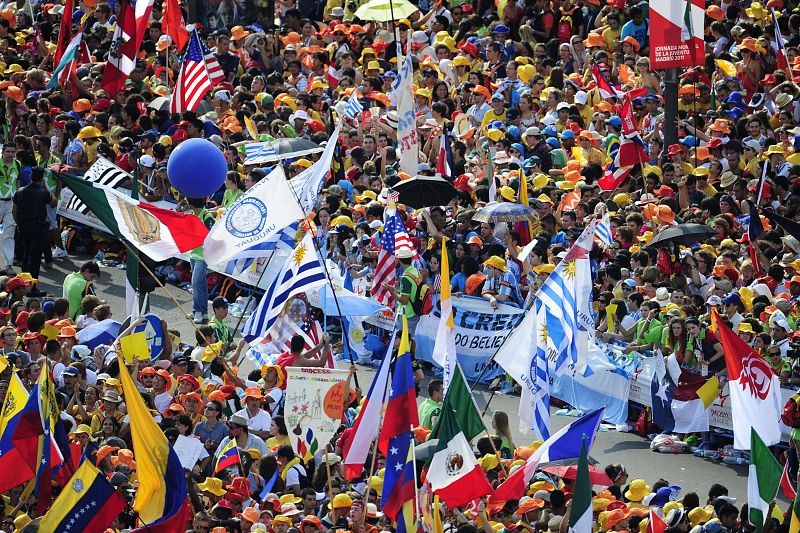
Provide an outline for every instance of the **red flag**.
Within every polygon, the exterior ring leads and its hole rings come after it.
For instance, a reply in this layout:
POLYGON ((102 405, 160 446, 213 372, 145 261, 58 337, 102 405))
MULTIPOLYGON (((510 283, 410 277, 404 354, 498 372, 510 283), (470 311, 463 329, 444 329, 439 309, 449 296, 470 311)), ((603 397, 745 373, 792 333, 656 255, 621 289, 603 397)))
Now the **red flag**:
POLYGON ((612 160, 605 169, 604 174, 598 181, 598 183, 601 187, 603 191, 613 191, 627 178, 631 171, 631 167, 623 168, 618 168, 613 160, 612 160))
POLYGON ((112 97, 124 86, 125 82, 135 67, 138 53, 144 34, 148 27, 150 14, 152 10, 154 0, 141 0, 136 2, 135 6, 131 4, 130 0, 121 0, 120 7, 120 13, 117 19, 115 31, 112 38, 112 42, 101 85, 112 97))
POLYGON ((632 107, 632 103, 630 98, 626 96, 624 103, 620 111, 620 116, 622 123, 622 133, 626 135, 639 132, 636 124, 636 120, 633 114, 632 107))
POLYGON ((179 53, 184 48, 189 39, 189 35, 187 31, 178 0, 166 0, 164 4, 164 13, 162 17, 162 32, 168 35, 176 46, 179 53))
POLYGON ((649 514, 649 519, 646 528, 646 533, 664 533, 668 527, 664 521, 658 514, 654 513, 651 507, 649 514))
POLYGON ((785 461, 783 472, 780 481, 780 486, 784 494, 788 500, 793 501, 797 495, 797 491, 795 486, 791 478, 789 471, 789 463, 788 458, 786 462, 785 461))
POLYGON ((72 39, 72 26, 73 0, 66 0, 62 16, 56 51, 55 50, 53 65, 58 65, 68 45, 72 39))

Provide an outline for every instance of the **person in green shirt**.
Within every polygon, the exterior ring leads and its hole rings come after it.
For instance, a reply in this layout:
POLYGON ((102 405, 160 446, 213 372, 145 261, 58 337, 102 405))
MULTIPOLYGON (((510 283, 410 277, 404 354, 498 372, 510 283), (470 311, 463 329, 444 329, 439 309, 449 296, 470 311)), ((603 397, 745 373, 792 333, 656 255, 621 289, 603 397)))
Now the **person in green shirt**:
POLYGON ((653 349, 654 345, 660 341, 662 336, 663 324, 660 318, 660 307, 659 303, 652 300, 642 303, 642 317, 636 325, 636 332, 632 342, 623 349, 626 354, 635 351, 641 351, 653 349))
POLYGON ((435 379, 428 384, 428 393, 429 397, 424 400, 418 407, 418 413, 420 425, 432 430, 441 412, 443 396, 443 381, 435 379))
POLYGON ((407 318, 409 334, 413 336, 415 329, 420 317, 414 310, 414 305, 417 301, 419 294, 419 289, 422 282, 422 277, 419 272, 413 265, 413 253, 410 249, 402 248, 397 253, 397 259, 400 265, 404 270, 399 282, 399 290, 397 287, 384 283, 382 287, 390 292, 398 303, 398 311, 407 318))
POLYGON ((209 324, 213 328, 216 341, 220 341, 228 344, 232 343, 234 335, 230 328, 225 322, 225 320, 228 314, 228 302, 223 296, 217 296, 212 303, 212 309, 214 315, 209 324))
POLYGON ((73 321, 81 310, 81 302, 84 297, 88 295, 95 294, 91 283, 99 278, 100 272, 98 264, 93 261, 89 261, 82 264, 78 272, 74 272, 66 276, 63 285, 63 297, 67 299, 69 303, 69 316, 73 321))

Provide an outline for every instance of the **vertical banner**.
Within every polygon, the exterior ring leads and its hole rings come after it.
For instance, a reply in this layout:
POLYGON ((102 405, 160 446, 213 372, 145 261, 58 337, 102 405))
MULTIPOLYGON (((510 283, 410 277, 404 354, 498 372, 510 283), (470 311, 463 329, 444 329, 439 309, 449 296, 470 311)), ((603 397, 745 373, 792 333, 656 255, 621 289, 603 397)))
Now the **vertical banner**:
POLYGON ((419 141, 416 128, 416 118, 414 106, 413 67, 411 56, 407 55, 399 70, 397 79, 393 88, 394 96, 397 103, 398 121, 398 145, 400 161, 400 171, 405 172, 412 176, 418 175, 419 141))
POLYGON ((704 64, 704 26, 705 0, 650 0, 650 59, 652 70, 694 66, 704 64))
POLYGON ((311 368, 287 367, 287 380, 285 410, 285 421, 293 447, 301 458, 307 459, 313 456, 316 451, 323 448, 334 435, 342 420, 345 399, 344 395, 346 382, 349 371, 324 368, 311 368))

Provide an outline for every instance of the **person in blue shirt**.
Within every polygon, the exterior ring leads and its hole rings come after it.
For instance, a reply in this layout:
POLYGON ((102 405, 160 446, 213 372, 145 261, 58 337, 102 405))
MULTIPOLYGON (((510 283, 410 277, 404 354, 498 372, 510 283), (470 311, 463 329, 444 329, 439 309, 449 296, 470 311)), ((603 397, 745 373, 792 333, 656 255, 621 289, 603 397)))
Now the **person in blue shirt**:
POLYGON ((643 10, 639 6, 635 6, 630 9, 631 20, 624 24, 621 31, 620 42, 629 36, 633 37, 639 44, 640 48, 639 53, 643 56, 649 55, 649 42, 648 38, 649 26, 649 21, 644 19, 643 14, 643 10))
POLYGON ((469 277, 479 271, 479 263, 473 256, 466 255, 458 261, 457 268, 458 272, 451 278, 451 290, 456 293, 466 293, 466 282, 469 277))
POLYGON ((567 248, 567 237, 565 231, 556 230, 556 221, 555 216, 551 213, 546 214, 540 220, 542 230, 551 236, 550 245, 551 246, 559 244, 567 248))

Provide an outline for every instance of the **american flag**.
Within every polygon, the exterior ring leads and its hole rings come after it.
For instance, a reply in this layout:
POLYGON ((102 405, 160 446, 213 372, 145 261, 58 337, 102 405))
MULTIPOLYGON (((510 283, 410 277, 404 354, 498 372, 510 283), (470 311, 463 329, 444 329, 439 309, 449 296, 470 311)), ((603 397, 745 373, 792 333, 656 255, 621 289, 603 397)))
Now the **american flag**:
POLYGON ((417 258, 418 254, 406 231, 402 221, 396 211, 387 209, 384 219, 384 231, 381 237, 381 247, 371 290, 371 294, 381 303, 391 307, 394 303, 392 294, 382 287, 383 283, 391 285, 396 281, 395 256, 400 249, 411 249, 417 258))
POLYGON ((209 89, 224 79, 224 74, 218 62, 212 53, 205 48, 197 31, 194 29, 191 36, 170 104, 170 112, 177 113, 196 110, 200 102, 209 89))
POLYGON ((358 99, 358 92, 354 91, 352 95, 348 101, 345 107, 345 115, 351 119, 355 119, 357 115, 363 111, 364 109, 362 105, 358 99))
POLYGON ((394 207, 399 201, 400 196, 399 192, 395 191, 395 190, 390 188, 387 192, 387 205, 394 207))

